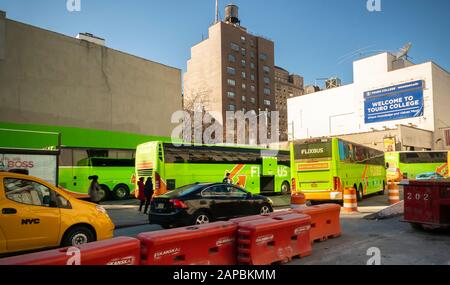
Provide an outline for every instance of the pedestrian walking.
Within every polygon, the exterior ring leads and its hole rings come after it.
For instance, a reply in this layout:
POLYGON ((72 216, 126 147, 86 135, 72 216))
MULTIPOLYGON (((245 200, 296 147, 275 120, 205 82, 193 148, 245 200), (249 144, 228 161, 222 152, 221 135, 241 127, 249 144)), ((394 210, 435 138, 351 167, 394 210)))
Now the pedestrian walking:
POLYGON ((225 178, 223 179, 223 183, 228 184, 232 184, 231 175, 230 173, 227 173, 225 178))
POLYGON ((99 184, 98 181, 99 177, 95 175, 96 176, 89 176, 88 179, 92 181, 91 182, 88 193, 90 197, 90 201, 93 203, 99 204, 99 203, 101 199, 100 193, 101 189, 99 184))
POLYGON ((144 177, 140 177, 138 183, 138 198, 140 201, 139 213, 140 212, 142 212, 142 209, 145 204, 146 200, 144 186, 145 188, 144 181, 144 177))
POLYGON ((153 184, 152 177, 148 177, 145 184, 144 188, 144 192, 146 200, 144 214, 148 214, 148 210, 151 202, 151 200, 154 194, 153 184))

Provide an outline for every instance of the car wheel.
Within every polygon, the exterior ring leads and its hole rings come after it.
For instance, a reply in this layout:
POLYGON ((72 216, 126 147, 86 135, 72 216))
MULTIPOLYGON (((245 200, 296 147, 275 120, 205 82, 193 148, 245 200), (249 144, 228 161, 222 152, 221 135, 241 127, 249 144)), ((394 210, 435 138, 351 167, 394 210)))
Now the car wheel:
POLYGON ((211 222, 211 218, 210 215, 205 212, 201 211, 200 211, 196 213, 193 218, 193 225, 196 225, 207 224, 211 222))
POLYGON ((266 204, 265 204, 261 206, 260 210, 260 214, 263 215, 268 214, 272 212, 273 212, 273 210, 271 206, 266 204))
POLYGON ((78 226, 68 230, 65 234, 61 243, 61 246, 65 247, 72 246, 76 246, 96 241, 95 240, 95 236, 94 232, 90 229, 86 227, 80 226, 78 226))
POLYGON ((113 193, 115 200, 124 200, 128 199, 130 194, 130 190, 129 190, 128 186, 121 184, 122 185, 118 185, 114 188, 113 193))
POLYGON ((291 193, 290 186, 290 184, 286 182, 284 182, 281 187, 281 194, 283 195, 287 195, 291 193))

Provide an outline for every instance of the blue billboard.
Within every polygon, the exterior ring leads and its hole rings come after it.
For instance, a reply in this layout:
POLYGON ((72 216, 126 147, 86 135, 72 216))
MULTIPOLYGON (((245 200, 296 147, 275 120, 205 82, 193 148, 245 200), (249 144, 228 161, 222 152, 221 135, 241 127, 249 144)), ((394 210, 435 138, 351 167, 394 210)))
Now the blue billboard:
POLYGON ((365 122, 366 124, 411 118, 423 116, 424 112, 424 99, 423 95, 424 85, 424 81, 416 81, 408 83, 365 92, 364 95, 365 122))

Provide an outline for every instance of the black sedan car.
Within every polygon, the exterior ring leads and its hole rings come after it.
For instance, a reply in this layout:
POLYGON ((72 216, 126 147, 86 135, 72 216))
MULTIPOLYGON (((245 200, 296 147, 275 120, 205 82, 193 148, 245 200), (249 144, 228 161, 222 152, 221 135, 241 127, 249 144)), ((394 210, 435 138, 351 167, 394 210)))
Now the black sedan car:
POLYGON ((220 183, 199 183, 180 188, 153 199, 151 205, 151 210, 149 214, 149 220, 151 224, 158 224, 165 228, 202 224, 218 220, 226 220, 231 218, 268 213, 272 212, 272 202, 269 198, 258 195, 254 195, 237 186, 220 183))

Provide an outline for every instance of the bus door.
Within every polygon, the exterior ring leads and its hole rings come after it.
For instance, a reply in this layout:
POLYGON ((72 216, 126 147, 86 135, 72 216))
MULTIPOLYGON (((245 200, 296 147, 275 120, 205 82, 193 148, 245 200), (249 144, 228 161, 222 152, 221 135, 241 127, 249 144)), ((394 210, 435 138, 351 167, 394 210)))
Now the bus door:
POLYGON ((144 182, 149 178, 153 178, 153 186, 155 190, 155 194, 158 195, 157 191, 161 188, 161 174, 156 173, 156 168, 158 164, 158 157, 162 158, 162 145, 157 142, 150 142, 152 143, 143 144, 138 146, 136 154, 136 161, 135 159, 136 166, 136 170, 135 183, 136 181, 135 190, 135 195, 137 198, 139 194, 137 190, 138 190, 137 182, 139 181, 139 178, 144 178, 144 182))
POLYGON ((68 189, 74 192, 82 194, 88 194, 91 181, 90 182, 88 178, 91 174, 90 173, 91 165, 91 161, 88 157, 83 159, 78 161, 75 161, 75 165, 72 169, 72 181, 70 185, 68 185, 68 189))
POLYGON ((275 191, 275 177, 277 174, 278 165, 276 157, 263 157, 262 160, 262 171, 260 179, 260 192, 263 193, 274 193, 275 191))

